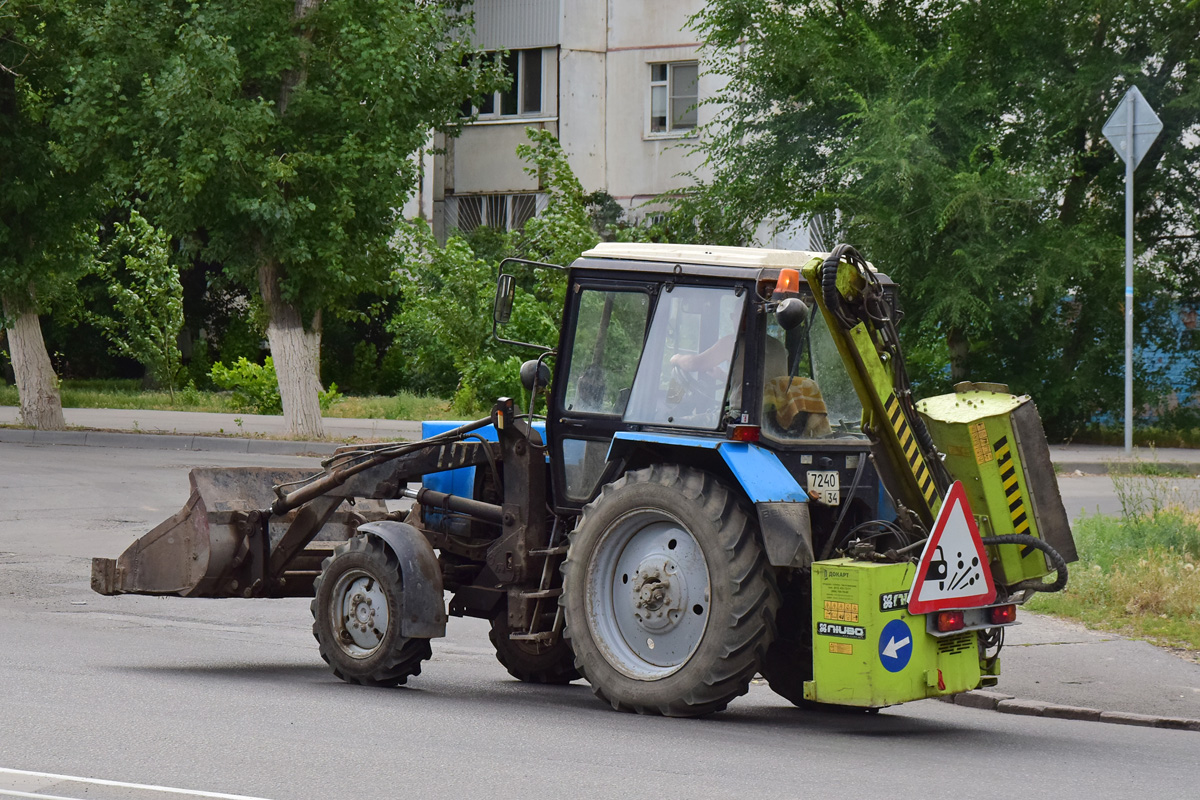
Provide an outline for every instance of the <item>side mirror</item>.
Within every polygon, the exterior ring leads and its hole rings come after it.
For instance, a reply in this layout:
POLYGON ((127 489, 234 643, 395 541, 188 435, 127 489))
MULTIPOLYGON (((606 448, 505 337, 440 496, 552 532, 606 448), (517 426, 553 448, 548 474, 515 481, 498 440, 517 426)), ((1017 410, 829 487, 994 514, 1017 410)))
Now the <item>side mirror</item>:
POLYGON ((808 306, 798 297, 789 297, 781 302, 776 310, 776 318, 781 327, 786 331, 795 330, 808 320, 810 313, 808 306))
POLYGON ((550 368, 543 362, 535 359, 525 361, 520 367, 520 380, 526 391, 533 392, 535 379, 538 387, 543 387, 549 384, 551 377, 550 368))
POLYGON ((507 324, 511 316, 514 302, 515 280, 512 275, 501 273, 498 279, 493 314, 494 323, 499 326, 507 324))

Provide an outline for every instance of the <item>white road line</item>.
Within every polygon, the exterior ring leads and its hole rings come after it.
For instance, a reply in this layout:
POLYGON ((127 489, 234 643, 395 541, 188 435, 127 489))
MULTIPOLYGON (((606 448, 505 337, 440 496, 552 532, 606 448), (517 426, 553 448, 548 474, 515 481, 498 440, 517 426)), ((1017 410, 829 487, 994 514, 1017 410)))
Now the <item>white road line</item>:
POLYGON ((53 795, 39 794, 0 789, 0 796, 23 798, 32 798, 36 800, 79 800, 79 798, 70 798, 53 795))
MULTIPOLYGON (((238 795, 190 790, 178 788, 79 777, 12 769, 0 767, 0 775, 7 774, 54 779, 58 781, 74 782, 183 795, 221 800, 265 800, 267 799, 238 795)), ((74 800, 70 798, 61 798, 48 795, 24 793, 0 789, 0 795, 27 798, 41 798, 41 800, 74 800)))

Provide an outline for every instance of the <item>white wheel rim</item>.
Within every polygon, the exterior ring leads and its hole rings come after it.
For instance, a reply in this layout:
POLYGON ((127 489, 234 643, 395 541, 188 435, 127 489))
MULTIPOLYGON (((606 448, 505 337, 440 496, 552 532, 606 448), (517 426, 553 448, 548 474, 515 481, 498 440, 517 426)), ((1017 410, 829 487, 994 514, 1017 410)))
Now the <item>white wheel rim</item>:
POLYGON ((608 663, 628 677, 640 680, 658 680, 674 673, 687 663, 702 642, 710 617, 710 578, 706 558, 696 539, 678 519, 658 509, 635 509, 619 517, 601 536, 588 566, 585 604, 589 627, 608 663))
POLYGON ((357 659, 369 658, 379 650, 388 631, 389 619, 387 596, 377 578, 364 570, 351 569, 339 577, 332 591, 330 612, 334 638, 340 649, 348 655, 357 659))

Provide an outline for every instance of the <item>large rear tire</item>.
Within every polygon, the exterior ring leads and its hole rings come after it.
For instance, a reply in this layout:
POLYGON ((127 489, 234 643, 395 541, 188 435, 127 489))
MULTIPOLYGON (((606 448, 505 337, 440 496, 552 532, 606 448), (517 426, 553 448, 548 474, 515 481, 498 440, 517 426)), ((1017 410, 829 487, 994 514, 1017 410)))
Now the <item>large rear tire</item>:
POLYGON ((718 711, 747 690, 775 633, 774 620, 779 601, 772 573, 759 543, 756 520, 728 487, 709 473, 675 465, 661 465, 630 473, 603 488, 599 497, 585 508, 579 525, 570 538, 570 548, 563 568, 566 633, 576 657, 575 666, 591 684, 596 695, 616 709, 671 716, 698 716, 718 711))
POLYGON ((321 655, 337 677, 349 683, 389 687, 404 684, 408 677, 420 674, 422 662, 431 657, 430 639, 404 638, 400 631, 402 587, 399 563, 390 549, 377 538, 358 534, 339 547, 323 562, 321 574, 315 580, 315 596, 310 606, 314 619, 313 630, 321 655))
POLYGON ((522 641, 515 641, 510 638, 507 607, 504 603, 492 618, 489 639, 495 648, 497 659, 514 678, 529 683, 563 685, 579 678, 579 674, 574 665, 574 656, 569 643, 561 636, 551 645, 522 641))

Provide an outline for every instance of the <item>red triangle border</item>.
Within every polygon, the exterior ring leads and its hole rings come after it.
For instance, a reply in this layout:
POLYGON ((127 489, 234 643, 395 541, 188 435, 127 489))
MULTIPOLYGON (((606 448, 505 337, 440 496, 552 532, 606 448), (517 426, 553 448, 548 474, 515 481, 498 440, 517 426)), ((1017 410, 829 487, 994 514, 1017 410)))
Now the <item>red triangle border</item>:
POLYGON ((951 487, 940 509, 932 532, 922 552, 915 578, 909 593, 908 610, 910 614, 923 614, 937 611, 985 606, 995 601, 996 591, 983 542, 961 481, 956 481, 951 487), (951 597, 923 602, 917 600, 918 594, 945 529, 956 505, 960 505, 976 549, 986 584, 986 591, 978 595, 951 597))

